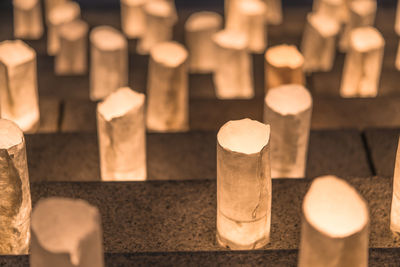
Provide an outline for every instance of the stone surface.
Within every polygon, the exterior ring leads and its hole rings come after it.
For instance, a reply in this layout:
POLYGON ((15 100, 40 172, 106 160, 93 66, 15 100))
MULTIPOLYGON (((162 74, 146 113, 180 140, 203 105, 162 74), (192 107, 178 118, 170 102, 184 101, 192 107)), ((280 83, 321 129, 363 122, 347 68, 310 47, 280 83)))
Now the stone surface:
MULTIPOLYGON (((98 144, 96 133, 59 133, 57 134, 39 134, 26 136, 29 169, 31 181, 93 181, 100 180, 100 174, 98 144)), ((216 132, 208 132, 196 131, 191 133, 147 134, 147 159, 148 180, 165 180, 216 179, 216 132)), ((355 130, 331 131, 311 131, 306 173, 306 177, 312 178, 320 175, 331 174, 339 176, 371 176, 371 172, 367 160, 360 133, 355 130)))
POLYGON ((71 181, 100 180, 99 154, 96 135, 74 134, 35 134, 33 135, 26 135, 27 153, 29 174, 31 181, 41 181, 45 180, 52 181, 62 180, 67 181, 71 181))
MULTIPOLYGON (((216 182, 209 180, 201 181, 176 181, 162 182, 154 181, 130 183, 103 183, 99 182, 85 183, 45 183, 31 183, 33 207, 39 198, 53 196, 79 198, 84 199, 99 208, 102 218, 104 233, 104 252, 122 253, 137 252, 205 251, 223 250, 217 244, 215 239, 216 199, 216 182)), ((273 180, 271 242, 265 249, 297 249, 299 242, 301 211, 301 203, 305 193, 310 184, 311 180, 273 180)), ((371 221, 370 248, 380 247, 384 248, 399 247, 399 241, 394 238, 389 228, 389 219, 391 195, 391 181, 380 177, 366 178, 350 178, 346 178, 369 203, 371 221)))
POLYGON ((369 98, 345 99, 336 97, 332 98, 324 97, 315 97, 314 102, 311 129, 334 129, 353 128, 364 129, 370 127, 396 127, 400 126, 400 97, 380 97, 373 99, 369 98))
MULTIPOLYGON (((226 121, 234 119, 240 119, 247 117, 261 121, 263 112, 263 100, 261 97, 256 99, 246 100, 227 100, 205 99, 189 99, 189 127, 191 131, 196 130, 216 130, 223 125, 226 121)), ((61 127, 61 131, 66 132, 96 132, 96 104, 87 100, 66 100, 64 104, 64 112, 61 127)))
POLYGON ((398 145, 398 140, 400 133, 400 129, 385 129, 367 129, 364 134, 366 141, 367 146, 371 159, 373 165, 374 171, 376 175, 382 176, 390 178, 393 177, 394 171, 396 154, 396 150, 398 145))
POLYGON ((68 101, 67 99, 64 103, 62 118, 60 129, 63 132, 97 132, 96 115, 96 102, 91 102, 87 100, 76 100, 68 101))
POLYGON ((58 122, 59 124, 60 108, 60 101, 56 98, 47 97, 43 97, 39 99, 39 105, 40 117, 38 133, 46 133, 57 132, 59 128, 58 122))
MULTIPOLYGON (((148 265, 167 266, 215 266, 241 266, 245 265, 252 266, 266 264, 271 267, 290 266, 296 266, 297 262, 297 250, 259 250, 261 251, 235 252, 230 251, 198 252, 179 252, 169 253, 165 252, 155 253, 105 253, 105 264, 110 267, 129 266, 144 266, 148 265)), ((396 266, 400 264, 400 249, 396 248, 378 248, 369 250, 369 266, 373 267, 390 266, 396 266)), ((0 266, 29 267, 29 260, 28 256, 6 256, 2 255, 0 258, 0 266)))
POLYGON ((338 130, 334 131, 324 130, 318 131, 311 131, 310 136, 307 165, 306 170, 306 178, 313 178, 318 176, 330 174, 341 177, 352 176, 369 176, 372 174, 367 160, 367 156, 360 133, 355 130, 338 130))

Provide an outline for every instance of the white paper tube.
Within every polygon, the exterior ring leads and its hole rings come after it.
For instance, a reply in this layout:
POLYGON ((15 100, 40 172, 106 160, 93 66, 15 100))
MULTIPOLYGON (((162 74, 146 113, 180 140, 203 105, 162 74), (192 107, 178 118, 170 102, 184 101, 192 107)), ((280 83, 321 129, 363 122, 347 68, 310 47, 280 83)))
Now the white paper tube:
POLYGON ((352 30, 359 27, 370 26, 374 24, 377 6, 376 0, 357 0, 359 1, 354 1, 350 3, 349 8, 349 20, 346 24, 340 39, 339 46, 340 50, 344 52, 348 50, 349 44, 350 34, 352 30))
POLYGON ((40 39, 43 34, 43 23, 42 16, 41 5, 39 0, 13 0, 14 29, 14 34, 15 38, 28 39, 33 39, 35 40, 40 39))
POLYGON ((11 121, 4 119, 0 119, 0 183, 1 187, 0 196, 1 200, 0 205, 0 254, 28 254, 30 239, 30 229, 31 199, 28 170, 24 135, 17 125, 11 121))
POLYGON ((335 57, 336 49, 336 38, 340 30, 340 26, 338 22, 330 17, 324 15, 309 13, 307 16, 307 20, 304 31, 301 47, 301 52, 304 57, 304 71, 309 73, 319 71, 329 71, 332 69, 335 57))
POLYGON ((247 50, 247 39, 245 34, 235 31, 223 30, 213 35, 213 40, 217 48, 217 66, 213 77, 217 98, 222 99, 245 98, 252 98, 254 95, 252 59, 247 50))
POLYGON ((173 27, 177 19, 175 15, 174 10, 172 5, 166 1, 160 0, 151 1, 144 6, 144 10, 146 17, 146 30, 143 36, 139 41, 137 48, 137 52, 140 54, 149 54, 153 46, 160 43, 172 40, 173 34, 173 27))
POLYGON ((222 17, 218 13, 212 12, 207 12, 203 11, 192 14, 185 23, 185 38, 189 53, 189 67, 191 72, 196 73, 204 73, 213 72, 216 67, 216 48, 212 38, 213 35, 222 28, 222 17))
POLYGON ((32 214, 32 226, 31 224, 32 237, 30 259, 30 267, 90 267, 94 266, 103 267, 104 265, 102 243, 102 236, 101 217, 97 208, 91 205, 84 200, 54 197, 40 200, 36 205, 32 214))
POLYGON ((59 28, 59 32, 60 48, 55 58, 55 73, 58 75, 74 75, 85 74, 87 71, 87 50, 88 24, 81 20, 76 20, 69 23, 64 24, 59 28))
POLYGON ((0 79, 1 117, 14 121, 24 132, 32 132, 36 130, 39 124, 39 120, 40 116, 39 111, 38 97, 37 78, 36 53, 33 49, 20 40, 14 41, 5 41, 0 43, 0 79))
POLYGON ((49 14, 49 18, 47 24, 48 28, 47 43, 47 51, 49 55, 55 55, 58 53, 60 44, 58 32, 59 31, 59 27, 65 23, 71 22, 80 17, 80 6, 75 2, 69 1, 58 5, 51 9, 49 14))
POLYGON ((246 36, 248 43, 247 47, 250 52, 257 53, 264 53, 267 43, 267 35, 266 20, 265 15, 267 11, 267 6, 263 1, 257 0, 243 0, 238 2, 238 12, 239 14, 238 19, 239 21, 238 30, 244 33, 246 36))
POLYGON ((361 27, 353 30, 350 35, 350 45, 349 50, 346 55, 341 84, 340 93, 341 97, 374 97, 378 94, 378 90, 380 78, 382 63, 385 42, 379 31, 372 27, 361 27))
POLYGON ((119 89, 110 95, 102 102, 97 105, 97 124, 99 144, 101 175, 103 181, 111 181, 146 180, 146 134, 144 114, 144 108, 145 98, 144 94, 134 92, 129 87, 124 87, 119 89))
POLYGON ((187 65, 188 53, 184 47, 178 43, 174 42, 166 42, 157 45, 151 50, 149 66, 149 70, 147 88, 147 104, 146 119, 147 129, 152 131, 167 132, 187 131, 189 127, 188 122, 188 67, 187 65))
POLYGON ((90 98, 95 101, 106 97, 119 88, 128 85, 128 58, 127 39, 117 30, 109 26, 98 26, 91 31, 90 36, 91 51, 90 84, 90 98))
POLYGON ((277 25, 281 24, 283 20, 282 7, 282 5, 281 0, 264 0, 266 4, 267 8, 267 12, 266 16, 268 24, 277 25))
POLYGON ((260 248, 269 243, 271 215, 271 188, 272 190, 270 171, 269 146, 270 126, 248 119, 230 121, 223 125, 220 129, 217 136, 217 239, 220 245, 226 247, 233 249, 255 249, 260 248))
POLYGON ((391 231, 396 234, 400 234, 400 142, 398 142, 397 151, 396 155, 394 171, 393 180, 393 184, 392 201, 391 206, 390 223, 390 227, 391 231))
POLYGON ((304 59, 302 55, 295 46, 283 44, 277 46, 271 47, 266 51, 265 56, 265 92, 267 92, 269 88, 277 87, 281 85, 288 84, 298 84, 302 85, 305 83, 304 70, 303 72, 304 59))
POLYGON ((311 120, 312 108, 312 97, 306 88, 301 85, 290 84, 270 89, 265 97, 264 110, 264 123, 271 125, 271 178, 305 178, 307 154, 311 120))
POLYGON ((345 181, 334 176, 323 176, 315 179, 304 198, 302 207, 303 215, 298 267, 304 267, 312 266, 314 267, 341 266, 368 267, 368 253, 369 217, 367 204, 354 188, 345 181))
POLYGON ((140 38, 145 32, 146 28, 146 19, 144 11, 144 6, 147 0, 120 0, 121 8, 121 24, 123 33, 126 35, 128 39, 140 38))

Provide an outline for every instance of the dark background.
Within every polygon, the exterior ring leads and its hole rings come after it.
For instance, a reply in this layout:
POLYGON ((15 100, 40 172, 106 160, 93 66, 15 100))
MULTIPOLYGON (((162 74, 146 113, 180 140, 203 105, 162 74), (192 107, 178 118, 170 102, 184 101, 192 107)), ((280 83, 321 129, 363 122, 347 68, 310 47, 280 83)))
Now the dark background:
MULTIPOLYGON (((175 0, 177 8, 197 8, 201 9, 214 8, 222 8, 223 6, 224 0, 175 0)), ((77 2, 83 7, 92 8, 102 7, 113 8, 117 8, 119 5, 119 0, 74 0, 77 2)), ((283 6, 312 6, 312 0, 283 0, 283 6)), ((394 8, 397 0, 378 0, 378 5, 388 7, 393 6, 394 8)), ((0 0, 0 8, 10 8, 12 1, 10 0, 0 0)))

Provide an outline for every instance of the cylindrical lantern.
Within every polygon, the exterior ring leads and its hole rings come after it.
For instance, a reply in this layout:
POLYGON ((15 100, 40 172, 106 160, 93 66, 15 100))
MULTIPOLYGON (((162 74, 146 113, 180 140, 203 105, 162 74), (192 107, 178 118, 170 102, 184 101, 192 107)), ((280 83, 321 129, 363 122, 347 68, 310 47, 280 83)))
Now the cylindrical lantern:
POLYGON ((342 34, 340 39, 339 46, 340 50, 344 52, 348 50, 350 39, 350 34, 352 30, 359 27, 370 26, 374 24, 377 6, 377 0, 363 0, 361 1, 352 1, 349 6, 349 19, 345 26, 342 34))
POLYGON ((43 23, 42 16, 41 5, 39 0, 30 0, 26 1, 22 0, 13 0, 13 6, 14 28, 14 35, 16 38, 27 39, 40 39, 43 34, 43 23))
POLYGON ((312 109, 312 99, 311 95, 306 88, 300 85, 291 84, 270 89, 265 97, 264 116, 264 122, 271 126, 271 159, 271 174, 272 178, 305 178, 307 152, 310 129, 312 109))
POLYGON ((242 0, 238 2, 238 20, 239 22, 237 30, 243 32, 246 36, 248 43, 247 47, 250 52, 257 53, 264 53, 267 43, 267 28, 266 19, 265 15, 267 11, 267 6, 263 1, 257 0, 242 0))
POLYGON ((87 42, 88 24, 81 20, 76 20, 74 21, 63 25, 59 28, 59 32, 60 47, 58 52, 55 58, 55 73, 59 75, 74 75, 85 74, 87 70, 87 42))
POLYGON ((399 37, 400 35, 400 1, 398 1, 397 6, 396 12, 395 25, 395 31, 399 37))
POLYGON ((277 25, 281 24, 283 19, 282 8, 282 4, 281 0, 264 0, 264 1, 266 4, 267 8, 267 12, 266 16, 268 24, 277 25))
POLYGON ((267 92, 269 88, 277 87, 281 85, 288 84, 298 84, 302 85, 305 84, 305 80, 303 68, 304 60, 302 54, 298 51, 296 47, 292 45, 287 45, 285 44, 272 47, 267 50, 265 54, 265 92, 267 92))
POLYGON ((378 30, 372 27, 361 27, 353 30, 350 35, 350 45, 349 50, 346 55, 341 83, 340 92, 341 97, 373 97, 377 96, 378 92, 383 56, 385 42, 382 36, 378 30))
POLYGON ((40 114, 39 109, 38 96, 36 52, 26 44, 18 39, 14 41, 5 41, 0 43, 0 83, 1 117, 14 121, 24 132, 33 132, 38 129, 40 114))
POLYGON ((100 100, 106 97, 115 90, 128 84, 128 46, 126 38, 117 30, 109 26, 98 26, 92 30, 90 34, 91 52, 90 84, 90 98, 95 101, 100 100))
POLYGON ((49 55, 55 55, 58 53, 60 44, 58 32, 59 31, 59 27, 65 23, 71 22, 80 17, 80 9, 79 5, 75 2, 71 1, 66 2, 58 5, 51 9, 48 20, 47 24, 48 28, 47 43, 47 51, 49 55))
POLYGON ((53 197, 38 201, 32 214, 32 226, 31 224, 32 236, 30 258, 30 267, 91 267, 93 266, 102 267, 104 266, 102 243, 102 236, 101 217, 97 208, 91 205, 84 200, 53 197))
POLYGON ((241 32, 226 30, 224 30, 217 33, 212 37, 217 47, 217 66, 213 77, 217 98, 222 99, 245 98, 252 98, 254 95, 252 59, 247 50, 247 39, 245 34, 241 32))
POLYGON ((368 261, 369 217, 367 204, 354 188, 345 181, 334 176, 324 176, 314 180, 309 190, 304 198, 302 207, 303 215, 298 267, 305 267, 348 266, 357 267, 368 267, 368 261))
POLYGON ((301 47, 301 52, 304 57, 304 72, 326 71, 325 72, 332 70, 336 52, 336 38, 340 29, 340 25, 337 20, 324 15, 309 13, 307 16, 307 20, 303 35, 301 47))
POLYGON ((334 20, 340 25, 344 22, 346 14, 346 8, 345 1, 348 1, 346 0, 314 0, 313 3, 313 8, 312 12, 315 14, 322 15, 328 17, 329 17, 334 20))
POLYGON ((44 0, 45 17, 46 23, 49 21, 49 15, 51 10, 57 6, 71 0, 44 0))
POLYGON ((29 249, 30 237, 31 198, 29 180, 25 141, 23 133, 16 124, 8 120, 0 119, 0 153, 1 187, 0 196, 1 200, 0 209, 0 254, 27 254, 29 249))
POLYGON ((212 12, 207 12, 198 12, 191 15, 185 23, 185 37, 189 52, 189 67, 191 72, 196 73, 202 73, 213 72, 215 69, 217 64, 216 57, 216 47, 212 40, 213 35, 222 28, 222 17, 218 13, 212 12))
POLYGON ((393 180, 393 184, 392 201, 391 205, 390 224, 390 229, 396 234, 400 234, 400 142, 398 142, 397 151, 396 155, 394 171, 393 180))
POLYGON ((271 183, 269 153, 269 146, 270 126, 248 119, 230 121, 221 127, 217 136, 217 239, 220 245, 226 247, 233 249, 255 249, 260 248, 269 243, 271 215, 271 183))
POLYGON ((172 40, 173 36, 173 27, 177 20, 173 5, 165 0, 155 0, 149 2, 144 6, 144 10, 146 18, 146 29, 142 37, 139 41, 137 47, 137 52, 140 54, 149 54, 152 48, 156 45, 160 43, 165 42, 172 40))
POLYGON ((396 69, 400 71, 400 40, 399 42, 397 52, 395 63, 395 65, 396 69))
POLYGON ((121 24, 123 33, 130 39, 136 38, 140 38, 144 34, 146 30, 146 19, 144 11, 144 6, 147 0, 120 0, 121 8, 121 24))
POLYGON ((144 108, 145 98, 144 94, 134 92, 129 87, 124 87, 119 89, 110 95, 102 102, 97 105, 97 121, 99 144, 101 174, 102 180, 111 181, 146 180, 146 133, 144 115, 144 108))
POLYGON ((153 131, 168 132, 186 131, 189 127, 188 120, 188 68, 187 64, 188 52, 183 46, 175 42, 166 42, 156 45, 151 51, 147 88, 147 95, 148 99, 146 117, 148 129, 153 131))

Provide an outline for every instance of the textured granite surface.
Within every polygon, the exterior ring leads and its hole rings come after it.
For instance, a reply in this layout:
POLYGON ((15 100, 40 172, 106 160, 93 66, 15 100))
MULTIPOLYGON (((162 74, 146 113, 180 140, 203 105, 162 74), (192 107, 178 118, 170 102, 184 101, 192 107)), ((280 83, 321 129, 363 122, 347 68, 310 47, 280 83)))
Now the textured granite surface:
POLYGON ((96 113, 96 103, 86 100, 65 100, 64 103, 63 117, 61 123, 60 130, 63 132, 97 132, 96 113))
MULTIPOLYGON (((191 130, 217 130, 226 122, 230 120, 246 118, 246 117, 262 121, 263 107, 263 99, 257 98, 258 99, 244 100, 227 100, 205 99, 190 99, 189 110, 189 122, 191 130)), ((85 100, 66 100, 64 103, 64 113, 61 125, 61 131, 66 132, 94 132, 97 130, 96 121, 96 103, 85 100)))
MULTIPOLYGON (((216 244, 215 235, 216 200, 216 182, 212 180, 196 181, 158 181, 119 183, 82 182, 52 183, 41 182, 31 184, 33 207, 40 198, 52 196, 59 196, 85 199, 92 204, 98 207, 102 216, 105 252, 119 253, 144 252, 195 251, 204 251, 225 250, 216 244)), ((297 180, 283 179, 273 181, 271 241, 265 249, 296 249, 299 243, 301 210, 302 200, 312 180, 308 179, 297 180)), ((391 196, 391 181, 380 177, 366 178, 354 178, 344 177, 365 197, 369 205, 371 221, 370 248, 387 248, 400 246, 399 240, 395 239, 389 228, 389 215, 391 196)))
MULTIPOLYGON (((272 266, 280 267, 285 266, 297 266, 298 250, 261 250, 259 251, 233 251, 227 252, 223 251, 195 252, 133 253, 105 253, 104 258, 106 267, 137 266, 272 266)), ((369 249, 369 267, 396 266, 400 266, 400 249, 369 249)), ((29 266, 29 256, 0 256, 0 266, 19 267, 29 266)))
POLYGON ((398 140, 400 133, 400 129, 367 129, 364 133, 370 157, 373 165, 374 171, 377 175, 392 178, 393 177, 398 140))
MULTIPOLYGON (((311 129, 340 129, 353 128, 362 129, 374 127, 396 127, 400 126, 400 97, 388 97, 345 99, 337 97, 331 97, 315 96, 313 99, 313 111, 311 125, 311 129)), ((190 124, 191 130, 218 130, 226 121, 234 119, 239 119, 247 117, 261 121, 263 120, 263 99, 259 97, 251 100, 219 100, 208 98, 204 98, 190 99, 189 114, 190 124)), ((85 100, 66 100, 64 103, 64 109, 61 130, 64 132, 96 132, 96 103, 85 100)), ((198 79, 212 79, 204 75, 198 79)))
POLYGON ((41 97, 39 103, 40 118, 40 122, 38 130, 38 133, 47 133, 56 132, 59 130, 60 108, 60 103, 59 99, 55 98, 45 97, 41 97))
MULTIPOLYGON (((98 143, 96 134, 88 133, 60 133, 58 134, 38 134, 26 135, 28 162, 31 181, 93 181, 100 180, 98 143)), ((149 180, 165 180, 176 179, 180 180, 199 179, 216 179, 216 132, 200 132, 160 134, 156 133, 147 134, 147 154, 148 174, 149 180)), ((331 174, 342 176, 371 176, 371 172, 367 160, 360 133, 354 130, 344 130, 342 131, 312 131, 310 137, 309 154, 306 171, 306 176, 312 178, 320 175, 331 174)))
MULTIPOLYGON (((396 127, 400 126, 400 97, 394 97, 363 98, 349 99, 345 99, 337 97, 314 97, 313 109, 312 126, 313 129, 331 129, 354 128, 362 129, 376 127, 396 127)), ((400 78, 400 73, 397 74, 400 78)))
POLYGON ((367 156, 360 133, 355 130, 336 130, 334 131, 323 130, 319 131, 311 131, 307 165, 306 172, 306 177, 311 177, 311 178, 322 175, 331 174, 342 176, 370 176, 372 173, 367 160, 367 156))

